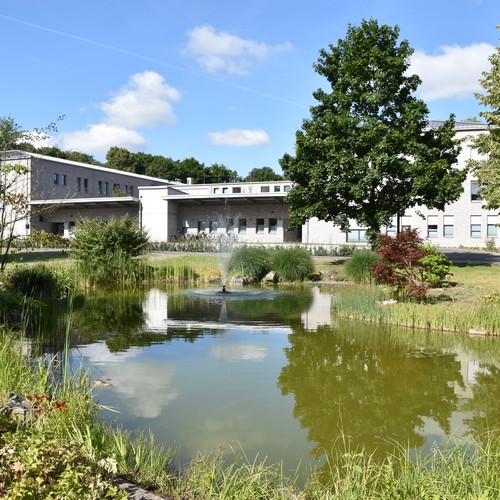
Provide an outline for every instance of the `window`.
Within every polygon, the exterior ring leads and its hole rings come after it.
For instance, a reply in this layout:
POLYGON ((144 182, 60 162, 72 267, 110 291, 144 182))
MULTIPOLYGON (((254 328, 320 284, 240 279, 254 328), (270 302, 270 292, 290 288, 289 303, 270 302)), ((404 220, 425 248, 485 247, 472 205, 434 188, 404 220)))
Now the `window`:
POLYGON ((240 193, 241 193, 241 187, 233 187, 232 190, 232 192, 237 194, 240 193))
POLYGON ((103 193, 103 181, 98 181, 98 195, 102 195, 103 193))
POLYGON ((109 196, 109 182, 105 181, 104 184, 104 194, 105 196, 109 196))
POLYGON ((277 218, 270 218, 269 221, 269 233, 277 233, 278 226, 278 222, 277 218))
POLYGON ((199 220, 197 225, 198 229, 198 233, 202 233, 205 232, 206 226, 206 221, 199 220))
POLYGON ((470 234, 472 238, 480 238, 481 236, 481 216, 470 216, 470 234))
POLYGON ((132 185, 130 185, 129 188, 129 195, 132 196, 133 196, 134 192, 134 189, 132 185))
POLYGON ((247 219, 245 218, 240 218, 238 222, 238 232, 241 233, 246 233, 247 229, 247 219))
POLYGON ((54 175, 54 184, 59 184, 59 175, 60 174, 56 173, 54 175))
POLYGON ((498 237, 498 215, 488 215, 487 218, 487 237, 491 238, 494 237, 498 237))
POLYGON ((438 217, 437 215, 427 216, 427 237, 432 238, 437 238, 438 236, 438 217))
POLYGON ((260 192, 263 193, 269 193, 270 191, 270 187, 268 186, 261 186, 260 188, 260 192))
POLYGON ((88 183, 89 179, 88 178, 84 178, 83 181, 83 188, 85 193, 88 193, 89 181, 88 183))
POLYGON ((77 177, 77 192, 81 192, 82 186, 82 179, 81 177, 77 177))
POLYGON ((410 230, 411 228, 412 217, 410 216, 405 216, 402 216, 400 220, 401 227, 401 231, 410 230))
POLYGON ((358 228, 354 228, 356 229, 350 229, 347 233, 347 242, 355 243, 362 242, 366 242, 366 229, 358 228))
POLYGON ((114 183, 113 186, 113 196, 120 196, 120 184, 118 183, 114 183))
POLYGON ((62 184, 63 186, 67 186, 67 176, 66 174, 62 174, 61 179, 62 177, 62 184))
POLYGON ((233 233, 234 231, 234 219, 230 218, 232 219, 228 219, 226 226, 226 233, 229 234, 233 233))
POLYGON ((217 232, 218 226, 218 221, 216 220, 210 220, 210 222, 209 229, 210 233, 215 232, 217 232))
POLYGON ((481 199, 478 193, 479 189, 479 184, 476 182, 478 181, 471 181, 471 201, 480 201, 481 199))
POLYGON ((274 192, 280 192, 281 190, 281 186, 277 185, 275 185, 274 188, 274 192))
POLYGON ((256 232, 259 233, 264 233, 265 225, 264 220, 263 218, 260 218, 256 219, 256 232))
POLYGON ((289 185, 285 185, 284 188, 284 192, 289 192, 291 190, 291 186, 289 185))
POLYGON ((385 227, 385 234, 391 237, 395 237, 397 233, 397 229, 395 225, 389 224, 389 225, 385 227))
POLYGON ((227 187, 223 187, 222 192, 224 193, 222 194, 228 193, 229 188, 227 187))
POLYGON ((220 190, 220 188, 218 187, 214 187, 213 189, 213 193, 216 194, 218 194, 220 190))
POLYGON ((452 215, 444 215, 443 218, 443 236, 446 237, 453 237, 454 235, 454 216, 452 215))

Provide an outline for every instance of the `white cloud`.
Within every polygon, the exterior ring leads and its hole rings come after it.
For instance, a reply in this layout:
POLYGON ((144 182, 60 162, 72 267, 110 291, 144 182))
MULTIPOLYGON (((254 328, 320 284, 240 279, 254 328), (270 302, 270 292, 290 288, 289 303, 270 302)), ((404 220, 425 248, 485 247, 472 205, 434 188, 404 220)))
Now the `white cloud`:
POLYGON ((243 75, 247 73, 253 61, 266 59, 273 53, 292 50, 292 45, 288 42, 278 45, 271 45, 242 38, 225 32, 218 32, 211 26, 207 25, 194 28, 188 32, 188 41, 184 50, 184 54, 195 59, 200 65, 210 72, 224 71, 228 73, 243 75))
POLYGON ((151 71, 142 72, 130 76, 127 84, 108 102, 101 103, 101 108, 107 116, 105 123, 129 128, 133 128, 163 124, 171 124, 176 120, 172 107, 172 103, 178 101, 181 96, 178 90, 166 84, 163 77, 159 74, 151 71))
POLYGON ((491 44, 481 43, 463 47, 457 46, 443 46, 437 54, 430 55, 417 50, 412 57, 409 73, 419 75, 422 80, 422 84, 419 88, 419 93, 424 100, 429 100, 469 96, 481 89, 479 82, 483 71, 489 70, 490 66, 488 59, 495 49, 491 44))
POLYGON ((94 154, 106 153, 110 147, 116 146, 134 150, 145 146, 146 140, 136 129, 142 127, 150 127, 165 124, 171 124, 176 121, 171 104, 180 99, 181 95, 178 90, 168 85, 160 74, 151 71, 131 75, 126 85, 117 92, 109 101, 100 103, 100 107, 105 115, 100 123, 89 125, 86 129, 60 134, 59 138, 62 148, 77 151, 83 151, 94 154))
POLYGON ((136 131, 120 126, 102 123, 90 125, 84 130, 60 134, 59 139, 61 143, 61 147, 66 150, 82 151, 94 153, 106 153, 110 147, 115 146, 122 147, 133 150, 144 146, 146 142, 143 136, 136 131))
POLYGON ((241 129, 229 129, 225 131, 219 131, 210 133, 209 135, 213 144, 220 145, 229 145, 242 147, 266 144, 270 142, 270 138, 264 130, 260 129, 251 130, 241 129))

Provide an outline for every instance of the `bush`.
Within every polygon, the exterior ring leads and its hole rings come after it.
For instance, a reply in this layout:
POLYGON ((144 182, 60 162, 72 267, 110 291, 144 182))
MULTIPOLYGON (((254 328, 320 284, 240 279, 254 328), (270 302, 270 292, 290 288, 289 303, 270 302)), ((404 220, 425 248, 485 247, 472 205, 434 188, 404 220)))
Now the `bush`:
POLYGON ((446 255, 437 252, 437 246, 429 244, 426 244, 421 248, 427 252, 427 254, 419 260, 423 267, 422 272, 423 280, 428 283, 432 287, 444 287, 448 286, 448 282, 446 280, 446 276, 450 274, 451 263, 446 255))
POLYGON ((272 268, 278 275, 281 280, 290 281, 302 281, 314 273, 314 265, 311 255, 306 250, 299 248, 293 248, 285 249, 286 248, 277 250, 272 253, 272 268))
POLYGON ((8 283, 11 290, 22 295, 33 299, 42 300, 55 299, 59 298, 64 294, 66 286, 61 277, 57 276, 53 271, 42 264, 31 266, 16 266, 8 276, 8 283))
POLYGON ((71 243, 72 255, 77 261, 77 268, 87 281, 94 282, 111 282, 138 281, 147 270, 133 258, 139 255, 148 246, 148 234, 139 227, 137 221, 126 217, 118 219, 114 218, 104 221, 93 219, 83 219, 75 229, 75 236, 71 243))
POLYGON ((389 285, 392 289, 394 298, 399 300, 412 299, 421 300, 425 298, 428 286, 423 277, 423 266, 420 260, 428 253, 422 247, 422 241, 416 229, 412 229, 401 232, 393 238, 387 235, 379 235, 379 248, 377 252, 380 256, 380 262, 371 265, 372 275, 379 283, 389 285))
POLYGON ((348 276, 354 283, 361 284, 368 284, 372 282, 371 266, 379 262, 380 256, 368 250, 361 250, 361 251, 354 253, 352 257, 344 263, 344 268, 348 276))
POLYGON ((229 271, 235 274, 239 274, 254 280, 260 281, 271 269, 271 259, 270 252, 264 248, 260 247, 241 247, 234 252, 231 256, 228 267, 229 271))

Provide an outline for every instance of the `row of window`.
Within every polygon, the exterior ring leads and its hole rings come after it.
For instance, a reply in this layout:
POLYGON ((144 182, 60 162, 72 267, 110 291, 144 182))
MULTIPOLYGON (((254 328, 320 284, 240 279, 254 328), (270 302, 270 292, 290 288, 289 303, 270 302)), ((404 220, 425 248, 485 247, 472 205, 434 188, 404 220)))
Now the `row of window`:
MULTIPOLYGON (((498 228, 499 219, 497 215, 486 215, 486 237, 490 238, 497 237, 499 233, 498 228)), ((470 236, 473 238, 482 238, 482 216, 478 215, 470 215, 470 236)), ((438 229, 438 215, 427 216, 427 236, 430 238, 437 238, 439 234, 438 229)), ((454 237, 454 215, 444 215, 442 233, 444 237, 454 237)))
MULTIPOLYGON (((267 219, 267 227, 265 218, 256 218, 255 230, 257 234, 264 234, 266 231, 271 234, 277 233, 278 229, 278 218, 271 218, 267 219)), ((237 228, 239 234, 245 234, 247 231, 247 218, 241 218, 237 220, 237 228)), ((219 220, 209 220, 208 227, 210 233, 217 232, 219 227, 219 220)), ((226 233, 230 234, 234 233, 236 228, 234 219, 229 219, 226 224, 226 233)), ((207 222, 204 220, 198 220, 197 227, 198 233, 202 233, 206 232, 207 226, 207 222)), ((183 233, 187 233, 188 229, 189 228, 185 227, 181 229, 183 233)))
MULTIPOLYGON (((234 186, 232 187, 213 187, 213 193, 216 194, 222 193, 223 194, 233 193, 234 194, 239 194, 243 192, 241 186, 234 186)), ((289 192, 292 186, 288 185, 282 186, 280 185, 273 185, 273 192, 282 192, 281 188, 283 187, 283 192, 289 192)), ((260 186, 260 193, 271 193, 271 186, 266 185, 264 186, 260 186)), ((250 191, 251 193, 251 186, 250 191)))
MULTIPOLYGON (((113 189, 111 193, 110 188, 110 183, 107 181, 102 181, 98 181, 97 189, 98 195, 102 196, 119 195, 126 195, 133 196, 134 192, 134 186, 125 184, 122 186, 118 183, 114 183, 112 187, 113 189)), ((76 188, 77 192, 89 193, 89 178, 76 177, 76 188)), ((67 175, 65 174, 54 173, 54 184, 57 185, 67 186, 67 175)))
MULTIPOLYGON (((498 215, 486 215, 486 238, 493 238, 498 237, 500 233, 499 228, 499 224, 500 220, 498 215)), ((470 236, 473 238, 482 238, 482 216, 473 214, 470 218, 470 236)), ((455 237, 455 232, 454 215, 443 215, 442 234, 443 237, 455 237)), ((347 242, 352 243, 359 243, 366 242, 366 229, 362 228, 354 228, 347 231, 347 242)), ((439 237, 438 215, 427 216, 427 238, 435 238, 439 237)), ((393 226, 388 226, 385 232, 393 237, 396 233, 396 228, 393 226)), ((403 224, 401 230, 410 229, 412 226, 403 224)))

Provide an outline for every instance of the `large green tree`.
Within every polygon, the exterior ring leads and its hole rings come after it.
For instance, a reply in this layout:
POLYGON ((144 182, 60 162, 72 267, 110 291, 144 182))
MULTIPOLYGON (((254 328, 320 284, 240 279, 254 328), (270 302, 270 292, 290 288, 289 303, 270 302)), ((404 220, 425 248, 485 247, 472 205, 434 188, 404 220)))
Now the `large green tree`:
POLYGON ((480 153, 485 155, 485 159, 476 162, 472 165, 480 187, 479 195, 486 201, 485 207, 491 209, 500 209, 500 45, 490 57, 491 68, 489 72, 484 72, 483 77, 480 81, 485 93, 477 93, 476 97, 483 106, 488 109, 479 113, 489 126, 489 133, 481 135, 475 139, 474 144, 480 153))
POLYGON ((454 140, 454 117, 452 116, 438 128, 427 128, 429 111, 425 103, 413 95, 421 82, 418 75, 408 75, 409 59, 413 51, 406 40, 398 42, 399 28, 380 24, 374 19, 362 22, 359 27, 349 25, 346 37, 329 46, 329 50, 321 49, 318 61, 314 66, 317 73, 325 77, 330 87, 328 91, 320 88, 313 94, 318 103, 310 108, 311 118, 304 120, 301 130, 297 131, 295 157, 285 153, 280 162, 286 177, 293 181, 294 185, 287 198, 291 205, 291 225, 296 226, 313 217, 332 222, 348 232, 350 219, 367 228, 370 241, 374 244, 378 231, 390 222, 392 216, 402 216, 408 208, 418 205, 441 209, 459 197, 466 172, 454 168, 460 145, 454 140))

